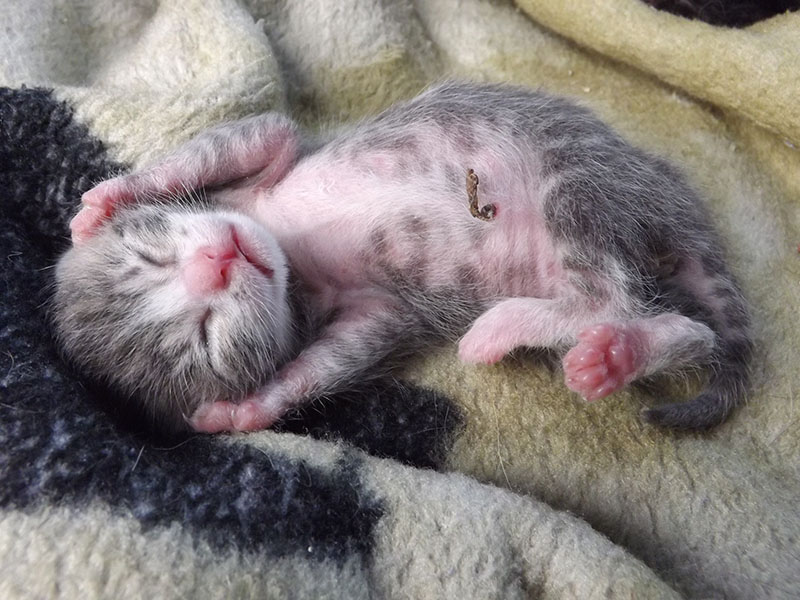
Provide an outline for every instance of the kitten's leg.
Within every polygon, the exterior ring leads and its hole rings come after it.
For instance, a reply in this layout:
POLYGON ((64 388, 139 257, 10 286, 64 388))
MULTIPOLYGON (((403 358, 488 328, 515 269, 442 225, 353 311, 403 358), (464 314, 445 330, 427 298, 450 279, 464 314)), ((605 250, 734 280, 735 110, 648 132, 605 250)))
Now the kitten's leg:
POLYGON ((119 205, 141 199, 179 194, 200 188, 220 185, 245 177, 258 174, 258 179, 254 185, 266 188, 272 186, 286 174, 299 156, 299 140, 295 124, 286 117, 273 112, 218 126, 203 132, 156 163, 138 171, 102 182, 82 196, 83 207, 70 224, 74 243, 89 237, 101 222, 110 217, 119 205))
POLYGON ((563 362, 567 386, 591 401, 606 396, 636 379, 706 361, 714 348, 715 334, 705 325, 678 314, 670 313, 647 318, 626 320, 566 301, 530 298, 512 298, 499 303, 482 315, 462 339, 459 345, 459 357, 467 363, 495 363, 514 348, 525 346, 557 349, 578 342, 566 355, 563 362))
POLYGON ((673 371, 686 367, 707 362, 715 347, 715 334, 709 327, 682 315, 670 313, 651 317, 619 322, 608 322, 593 325, 582 330, 578 335, 578 344, 567 353, 563 361, 566 383, 569 388, 579 393, 587 400, 593 400, 607 396, 635 380, 658 373, 673 371))
POLYGON ((499 302, 480 316, 459 342, 459 356, 462 361, 469 363, 491 364, 499 361, 507 354, 516 348, 523 346, 549 348, 567 348, 576 341, 576 334, 581 328, 598 319, 597 312, 591 314, 574 301, 522 297, 507 299, 499 302))
POLYGON ((332 392, 356 381, 396 349, 398 340, 406 341, 417 326, 381 299, 362 302, 342 310, 317 340, 277 373, 273 381, 237 406, 222 401, 200 407, 190 421, 195 430, 211 433, 222 431, 253 431, 268 428, 288 411, 313 398, 332 392))

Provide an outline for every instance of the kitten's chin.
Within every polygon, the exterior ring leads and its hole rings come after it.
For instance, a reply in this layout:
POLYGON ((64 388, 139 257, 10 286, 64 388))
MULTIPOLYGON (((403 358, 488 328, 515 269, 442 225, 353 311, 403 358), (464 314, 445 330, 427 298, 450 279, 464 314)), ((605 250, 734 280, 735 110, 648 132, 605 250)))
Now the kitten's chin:
POLYGON ((266 384, 278 368, 290 359, 294 348, 290 309, 285 297, 285 290, 276 290, 270 286, 266 295, 262 289, 260 295, 253 290, 238 297, 231 293, 231 303, 221 313, 209 335, 207 350, 211 370, 219 377, 221 387, 230 393, 211 400, 236 400, 266 384))

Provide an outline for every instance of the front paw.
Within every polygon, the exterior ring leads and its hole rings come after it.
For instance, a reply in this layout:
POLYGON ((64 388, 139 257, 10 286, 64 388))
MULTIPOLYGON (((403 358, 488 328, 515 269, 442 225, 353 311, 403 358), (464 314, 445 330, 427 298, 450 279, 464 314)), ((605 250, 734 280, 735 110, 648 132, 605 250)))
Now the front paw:
POLYGON ((262 403, 251 400, 244 400, 236 409, 233 415, 233 424, 234 430, 242 432, 248 432, 264 430, 270 427, 277 422, 282 414, 270 409, 262 403))
POLYGON ((222 401, 210 403, 199 407, 189 420, 190 426, 196 431, 204 433, 239 432, 259 431, 271 427, 282 415, 278 412, 270 409, 263 404, 254 400, 245 400, 239 404, 222 401))
POLYGON ((70 223, 70 227, 73 243, 80 244, 93 235, 105 221, 113 215, 118 206, 132 200, 132 196, 123 178, 119 177, 102 182, 82 195, 82 208, 70 223))
POLYGON ((218 401, 202 405, 197 409, 189 420, 190 426, 196 431, 204 433, 216 433, 234 430, 233 419, 237 406, 235 403, 218 401))

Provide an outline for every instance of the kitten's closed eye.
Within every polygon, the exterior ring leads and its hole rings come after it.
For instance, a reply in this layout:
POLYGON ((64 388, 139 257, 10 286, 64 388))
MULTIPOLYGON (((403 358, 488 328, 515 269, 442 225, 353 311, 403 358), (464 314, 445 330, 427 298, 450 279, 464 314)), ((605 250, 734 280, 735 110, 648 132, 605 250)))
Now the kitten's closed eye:
POLYGON ((136 253, 139 258, 145 262, 153 266, 164 268, 172 265, 175 263, 175 259, 170 257, 164 258, 159 257, 155 257, 149 253, 137 250, 136 253))

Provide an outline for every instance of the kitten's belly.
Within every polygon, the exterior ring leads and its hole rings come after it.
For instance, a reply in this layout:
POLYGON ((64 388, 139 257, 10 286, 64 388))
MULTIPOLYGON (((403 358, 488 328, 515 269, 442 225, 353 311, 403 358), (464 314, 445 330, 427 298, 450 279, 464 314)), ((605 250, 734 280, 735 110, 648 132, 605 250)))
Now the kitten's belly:
POLYGON ((378 225, 371 230, 361 251, 366 272, 378 277, 383 275, 391 281, 398 280, 400 285, 424 289, 449 289, 456 293, 463 290, 482 298, 521 296, 549 297, 555 294, 563 278, 560 261, 540 218, 533 209, 523 216, 517 211, 508 210, 507 203, 505 208, 501 205, 494 219, 487 222, 472 217, 466 206, 460 208, 467 216, 433 212, 426 217, 407 216, 398 224, 378 225))
POLYGON ((257 204, 255 217, 274 233, 298 275, 307 283, 318 286, 327 295, 379 286, 411 286, 418 290, 469 290, 472 297, 494 298, 516 296, 553 297, 565 282, 559 251, 547 231, 541 211, 546 186, 534 175, 484 171, 479 189, 479 204, 493 203, 498 211, 492 220, 484 221, 471 216, 466 188, 466 168, 463 183, 453 177, 385 178, 379 173, 349 173, 344 167, 313 166, 298 169, 257 204))

